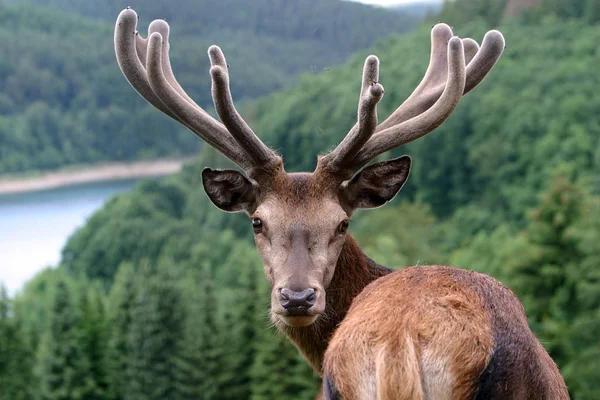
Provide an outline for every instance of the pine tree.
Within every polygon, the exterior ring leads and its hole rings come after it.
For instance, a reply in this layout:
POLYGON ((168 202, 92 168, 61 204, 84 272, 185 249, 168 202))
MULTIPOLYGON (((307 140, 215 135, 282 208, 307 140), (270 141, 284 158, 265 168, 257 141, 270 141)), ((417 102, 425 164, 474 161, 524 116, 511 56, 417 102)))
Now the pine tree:
POLYGON ((32 392, 35 386, 31 370, 32 368, 32 355, 27 347, 22 334, 19 323, 12 310, 12 305, 6 289, 4 285, 0 284, 0 399, 5 400, 27 400, 33 398, 32 392))
POLYGON ((224 306, 225 313, 223 322, 224 328, 223 334, 226 344, 223 348, 224 367, 220 375, 220 383, 222 388, 219 398, 226 400, 249 399, 251 395, 251 377, 249 373, 255 358, 255 349, 253 344, 255 340, 257 330, 255 317, 264 299, 259 298, 258 287, 258 279, 264 280, 260 265, 254 258, 255 250, 245 246, 237 246, 223 267, 229 269, 228 273, 236 277, 235 286, 232 297, 224 306))
POLYGON ((10 355, 8 351, 9 347, 9 313, 10 301, 8 297, 7 291, 4 285, 0 283, 0 394, 4 393, 4 382, 9 379, 9 359, 10 355))
POLYGON ((569 278, 574 284, 575 290, 576 312, 570 316, 572 322, 568 323, 564 332, 561 336, 561 343, 566 361, 561 367, 561 371, 566 380, 573 399, 600 399, 600 342, 597 337, 600 330, 600 271, 598 267, 600 263, 600 222, 600 198, 586 200, 582 218, 572 231, 572 235, 577 242, 578 248, 582 255, 581 261, 573 264, 569 271, 569 278))
POLYGON ((566 382, 573 398, 593 398, 582 393, 600 393, 600 386, 589 384, 600 379, 597 368, 588 369, 593 358, 587 358, 593 354, 600 354, 596 335, 590 335, 594 328, 600 327, 595 321, 599 313, 600 297, 595 294, 600 288, 597 264, 590 266, 586 249, 582 247, 582 237, 587 235, 581 225, 587 223, 585 216, 589 199, 581 185, 574 183, 561 174, 557 176, 530 216, 530 223, 523 235, 531 249, 526 254, 513 254, 511 258, 515 260, 509 271, 511 286, 522 299, 533 328, 553 358, 565 373, 566 382), (581 378, 585 369, 588 376, 581 378), (596 376, 590 380, 590 374, 596 376))
POLYGON ((136 276, 134 269, 130 264, 122 264, 119 268, 113 285, 109 294, 106 316, 106 336, 107 346, 104 363, 106 367, 107 391, 107 398, 113 400, 123 399, 129 380, 126 373, 131 354, 131 349, 128 335, 131 328, 131 314, 135 302, 136 276))
POLYGON ((585 15, 586 20, 590 23, 596 24, 596 23, 600 22, 600 3, 596 0, 587 0, 586 2, 585 15))
POLYGON ((175 266, 167 264, 159 266, 154 273, 150 267, 144 264, 140 267, 135 304, 131 313, 131 324, 129 336, 130 355, 127 367, 127 375, 128 381, 124 399, 129 400, 145 400, 176 399, 176 385, 175 372, 173 366, 176 355, 177 345, 183 336, 183 314, 181 298, 176 278, 171 271, 177 270, 175 266))
POLYGON ((90 363, 90 370, 91 376, 94 382, 94 393, 90 394, 87 400, 104 400, 106 397, 107 383, 106 368, 105 364, 106 340, 104 293, 102 287, 98 282, 92 283, 85 279, 81 279, 78 283, 78 288, 80 292, 81 302, 80 307, 82 311, 82 346, 86 357, 90 363))
POLYGON ((223 398, 221 394, 222 387, 219 383, 223 366, 222 357, 223 347, 229 345, 223 339, 223 331, 218 322, 217 314, 218 309, 213 286, 209 270, 205 267, 202 272, 199 283, 193 278, 185 280, 185 290, 187 302, 186 306, 185 325, 184 335, 178 345, 178 353, 174 364, 177 383, 177 399, 184 400, 209 400, 223 398))
POLYGON ((523 294, 530 318, 537 324, 541 324, 541 329, 548 333, 557 329, 556 322, 560 320, 568 321, 577 311, 574 283, 570 278, 570 268, 581 261, 582 256, 575 238, 572 233, 572 229, 581 217, 584 201, 583 192, 580 186, 571 182, 562 175, 558 175, 530 216, 530 223, 525 232, 525 237, 530 246, 535 249, 528 257, 521 260, 512 269, 512 286, 518 293, 523 294))
POLYGON ((37 355, 37 370, 40 383, 40 389, 39 398, 51 400, 82 400, 91 398, 95 392, 94 382, 89 361, 82 346, 82 316, 65 277, 57 284, 50 309, 51 313, 49 325, 41 340, 37 355))

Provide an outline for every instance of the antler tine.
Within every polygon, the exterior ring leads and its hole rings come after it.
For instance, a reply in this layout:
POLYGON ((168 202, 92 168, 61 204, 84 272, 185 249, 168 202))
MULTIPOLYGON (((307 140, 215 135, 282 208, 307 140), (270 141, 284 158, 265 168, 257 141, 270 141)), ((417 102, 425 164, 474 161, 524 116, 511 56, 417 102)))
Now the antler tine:
POLYGON ((149 39, 144 39, 136 31, 138 17, 134 10, 127 8, 120 13, 115 28, 115 49, 118 61, 122 71, 129 82, 140 95, 157 108, 186 127, 213 147, 245 170, 250 170, 256 163, 248 156, 232 136, 225 126, 216 120, 194 102, 177 82, 172 71, 168 53, 169 49, 169 26, 164 20, 154 20, 149 27, 149 39), (142 61, 146 63, 146 69, 142 61))
POLYGON ((151 104, 172 118, 179 120, 164 104, 151 89, 144 67, 139 59, 146 56, 137 52, 136 47, 136 42, 144 43, 144 39, 140 38, 136 29, 138 20, 137 15, 134 10, 127 8, 120 13, 116 22, 114 39, 115 51, 118 63, 121 70, 124 75, 133 88, 145 99, 151 104))
POLYGON ((170 28, 166 21, 158 19, 151 22, 148 28, 148 37, 150 37, 152 33, 156 32, 160 33, 163 39, 162 44, 162 62, 163 74, 169 83, 184 99, 197 108, 198 112, 204 114, 209 118, 213 118, 204 110, 185 92, 176 79, 172 70, 169 54, 170 48, 169 38, 170 34, 170 28))
POLYGON ((431 33, 431 49, 430 62, 423 79, 411 95, 411 97, 419 95, 428 88, 436 86, 440 84, 445 84, 447 77, 447 65, 448 41, 454 36, 451 27, 443 23, 439 23, 433 27, 431 33))
POLYGON ((448 80, 442 94, 432 107, 415 117, 373 135, 356 156, 353 162, 353 167, 355 171, 382 153, 421 137, 435 129, 446 120, 459 103, 465 89, 466 77, 465 57, 463 43, 459 38, 454 37, 448 42, 447 49, 448 80))
MULTIPOLYGON (((376 134, 390 127, 403 122, 423 112, 433 105, 442 93, 444 89, 447 76, 446 72, 446 46, 448 35, 452 36, 452 29, 447 24, 436 24, 432 30, 431 38, 432 44, 430 63, 423 80, 404 103, 376 128, 376 134)), ((485 35, 481 49, 473 39, 463 39, 465 51, 465 61, 467 65, 465 90, 463 94, 466 94, 478 86, 491 70, 500 57, 504 49, 504 39, 501 33, 497 31, 490 31, 485 35)))
POLYGON ((199 112, 199 107, 189 102, 170 84, 165 75, 163 67, 165 63, 165 58, 163 50, 163 38, 161 34, 153 31, 148 40, 147 69, 148 79, 152 90, 177 117, 180 121, 210 145, 244 169, 251 167, 248 160, 227 130, 217 121, 204 112, 199 112))
POLYGON ((422 113, 434 104, 437 99, 441 94, 447 78, 447 46, 448 42, 453 36, 452 29, 447 24, 439 23, 432 28, 431 35, 431 52, 429 65, 422 80, 409 97, 403 102, 401 106, 377 127, 377 132, 395 125, 422 113), (436 97, 435 95, 436 89, 440 89, 436 97))
MULTIPOLYGON (((115 29, 115 50, 119 65, 124 75, 137 92, 145 99, 161 111, 184 125, 194 132, 194 129, 187 125, 167 107, 151 88, 144 65, 146 63, 148 40, 143 38, 136 29, 138 21, 138 17, 134 10, 127 8, 120 13, 118 17, 115 29)), ((149 31, 151 33, 156 30, 168 33, 168 25, 163 21, 157 20, 150 24, 149 31)), ((168 70, 174 83, 195 106, 195 104, 180 87, 173 76, 171 69, 169 64, 168 70)), ((201 112, 206 114, 201 108, 196 106, 201 112)), ((222 131, 228 134, 223 127, 222 131)))
POLYGON ((474 40, 470 38, 466 38, 462 39, 464 49, 465 57, 465 62, 467 66, 468 66, 479 50, 480 47, 478 43, 474 40))
POLYGON ((142 64, 143 67, 146 63, 147 47, 147 39, 142 37, 137 30, 135 33, 135 49, 141 64, 142 64))
MULTIPOLYGON (((328 166, 330 170, 340 174, 343 171, 373 134, 377 125, 377 115, 376 106, 383 97, 384 91, 383 86, 378 82, 379 78, 379 59, 375 56, 371 54, 365 61, 363 72, 361 91, 358 108, 358 122, 350 131, 339 145, 332 151, 323 157, 320 161, 328 166)), ((355 171, 346 171, 351 175, 355 171)))
POLYGON ((474 56, 471 62, 468 63, 466 71, 466 82, 464 94, 466 94, 479 85, 492 69, 500 58, 505 48, 505 40, 502 34, 496 30, 490 30, 484 37, 481 47, 474 56))
POLYGON ((210 72, 212 79, 212 95, 215 108, 222 122, 242 148, 246 151, 248 155, 254 161, 255 165, 268 165, 274 162, 280 162, 280 157, 260 140, 248 125, 242 118, 234 106, 230 90, 228 69, 225 57, 223 53, 219 47, 214 45, 209 48, 208 52, 211 62, 211 67, 210 72))

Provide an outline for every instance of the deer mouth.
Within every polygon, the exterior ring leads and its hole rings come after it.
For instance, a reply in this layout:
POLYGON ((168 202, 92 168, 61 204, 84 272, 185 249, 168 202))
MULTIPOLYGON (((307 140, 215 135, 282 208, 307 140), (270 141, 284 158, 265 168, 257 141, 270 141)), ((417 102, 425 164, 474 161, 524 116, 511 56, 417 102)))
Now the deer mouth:
POLYGON ((280 319, 287 325, 293 327, 305 327, 310 325, 314 323, 317 319, 319 315, 315 314, 309 315, 310 314, 296 315, 291 315, 279 315, 280 319))
POLYGON ((287 326, 294 327, 305 327, 314 323, 319 317, 321 313, 314 307, 297 307, 286 309, 279 308, 275 310, 272 310, 272 318, 276 323, 282 323, 287 326))

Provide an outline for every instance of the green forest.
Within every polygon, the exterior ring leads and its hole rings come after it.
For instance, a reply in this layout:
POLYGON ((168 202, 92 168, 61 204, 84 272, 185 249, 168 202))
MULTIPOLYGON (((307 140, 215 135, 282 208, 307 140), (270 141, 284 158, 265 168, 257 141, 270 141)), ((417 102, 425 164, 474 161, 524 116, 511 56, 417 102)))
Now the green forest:
POLYGON ((178 2, 178 8, 159 0, 124 3, 120 1, 91 2, 84 0, 34 2, 0 1, 0 165, 0 174, 53 169, 75 164, 173 157, 198 153, 200 145, 189 132, 157 113, 128 86, 115 61, 113 46, 113 30, 116 16, 127 5, 135 6, 141 16, 140 29, 145 29, 152 20, 165 17, 173 26, 172 55, 174 69, 180 81, 201 106, 211 108, 209 66, 206 51, 210 45, 219 44, 227 54, 232 72, 232 91, 238 102, 253 99, 293 84, 301 74, 313 74, 340 63, 356 51, 367 47, 380 38, 395 32, 407 32, 415 27, 417 20, 407 14, 389 12, 355 3, 327 0, 304 2, 224 0, 178 2))
MULTIPOLYGON (((505 16, 506 0, 459 0, 444 5, 438 18, 453 25, 457 34, 480 41, 487 29, 500 28, 507 41, 506 53, 482 85, 465 97, 450 119, 433 133, 384 157, 408 154, 414 159, 411 177, 398 198, 381 209, 357 213, 349 229, 367 254, 379 263, 397 268, 413 265, 444 264, 481 271, 497 278, 512 288, 524 304, 532 329, 558 364, 574 400, 600 399, 600 90, 600 31, 598 2, 587 0, 548 0, 514 17, 505 16)), ((202 189, 200 171, 205 167, 227 166, 226 160, 203 146, 195 164, 163 180, 142 182, 132 191, 113 198, 67 241, 60 264, 39 274, 13 299, 0 289, 0 400, 39 399, 312 399, 321 383, 291 344, 271 327, 268 316, 269 290, 252 238, 252 229, 246 215, 222 213, 212 206, 202 189)), ((381 81, 387 91, 379 109, 381 120, 394 110, 418 83, 428 64, 430 22, 408 35, 393 35, 353 55, 346 64, 302 75, 290 86, 240 107, 249 123, 267 144, 282 153, 288 171, 313 170, 317 155, 333 147, 354 124, 364 56, 375 53, 381 60, 381 81)), ((109 85, 118 93, 128 93, 113 104, 110 95, 102 112, 112 119, 121 112, 128 121, 127 134, 151 118, 166 129, 172 127, 165 117, 134 99, 124 79, 116 78, 109 85), (123 103, 133 104, 149 118, 122 111, 123 103)), ((182 143, 197 143, 182 129, 179 136, 157 130, 161 145, 177 147, 182 143)), ((95 40, 92 27, 111 35, 100 14, 97 22, 85 22, 86 39, 95 40)), ((207 96, 207 84, 195 86, 181 78, 185 85, 207 96)), ((0 165, 5 162, 6 146, 0 133, 0 165)), ((118 151, 118 144, 104 142, 106 151, 118 151)), ((87 95, 74 88, 76 96, 95 96, 90 88, 87 95)), ((239 55, 247 66, 255 59, 239 55)), ((106 48, 106 68, 113 61, 106 48)), ((89 15, 83 4, 76 11, 89 15)))

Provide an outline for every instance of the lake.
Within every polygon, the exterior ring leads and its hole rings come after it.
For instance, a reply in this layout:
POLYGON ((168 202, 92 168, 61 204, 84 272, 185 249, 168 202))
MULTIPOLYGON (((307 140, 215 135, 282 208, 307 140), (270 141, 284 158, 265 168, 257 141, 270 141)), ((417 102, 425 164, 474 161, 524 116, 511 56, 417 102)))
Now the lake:
POLYGON ((137 183, 137 179, 94 183, 66 187, 45 191, 6 195, 0 195, 0 282, 4 283, 12 295, 39 271, 48 266, 55 266, 60 259, 61 250, 70 235, 112 196, 131 189, 137 183))

